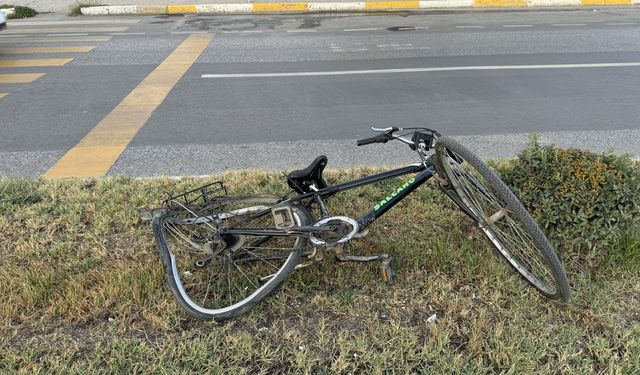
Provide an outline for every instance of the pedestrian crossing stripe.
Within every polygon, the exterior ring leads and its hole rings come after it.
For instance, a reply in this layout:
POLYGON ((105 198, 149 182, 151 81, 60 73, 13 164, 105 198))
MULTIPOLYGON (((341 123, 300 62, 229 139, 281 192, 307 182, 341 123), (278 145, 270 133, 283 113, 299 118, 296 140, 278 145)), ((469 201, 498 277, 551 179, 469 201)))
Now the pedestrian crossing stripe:
POLYGON ((34 43, 44 43, 67 42, 104 42, 109 41, 114 37, 110 36, 68 36, 64 37, 60 36, 56 37, 16 37, 0 38, 0 43, 6 44, 11 43, 23 42, 34 43))
POLYGON ((188 71, 212 40, 213 35, 191 35, 183 42, 160 64, 75 146, 71 149, 54 165, 43 176, 48 179, 56 178, 101 176, 105 175, 117 160, 130 142, 187 71, 188 71))
POLYGON ((3 34, 44 34, 77 33, 89 33, 112 32, 122 32, 126 31, 129 27, 107 27, 79 28, 17 28, 13 27, 3 31, 3 34))
POLYGON ((20 54, 43 53, 78 53, 89 52, 93 50, 96 46, 63 46, 59 47, 29 47, 7 48, 0 48, 0 55, 5 54, 20 54))
POLYGON ((56 58, 54 59, 26 59, 4 60, 0 60, 0 68, 28 67, 37 67, 58 66, 62 66, 73 60, 73 58, 56 58))

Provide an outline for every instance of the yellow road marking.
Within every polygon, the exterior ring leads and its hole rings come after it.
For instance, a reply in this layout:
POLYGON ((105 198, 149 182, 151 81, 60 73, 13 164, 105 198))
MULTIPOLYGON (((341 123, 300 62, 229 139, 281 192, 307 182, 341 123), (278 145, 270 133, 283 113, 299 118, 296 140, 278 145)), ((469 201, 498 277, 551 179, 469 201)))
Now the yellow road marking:
POLYGON ((0 99, 1 99, 8 95, 8 93, 0 93, 0 99))
POLYGON ((6 43, 27 42, 34 43, 65 42, 100 42, 112 40, 113 36, 67 36, 65 37, 18 37, 0 38, 0 43, 6 43))
POLYGON ((8 28, 1 33, 6 34, 44 34, 67 33, 88 33, 93 32, 97 33, 102 32, 121 32, 126 31, 129 27, 96 27, 92 28, 23 28, 8 28))
POLYGON ((54 59, 26 59, 4 60, 0 60, 0 68, 19 67, 35 67, 58 66, 62 66, 69 62, 73 60, 73 58, 58 58, 54 59))
POLYGON ((365 2, 365 9, 404 9, 419 8, 419 1, 383 1, 377 2, 376 0, 371 2, 365 2))
POLYGON ((62 47, 30 47, 8 48, 0 48, 0 55, 5 54, 19 54, 42 53, 74 53, 89 52, 97 46, 64 46, 62 47))
POLYGON ((54 165, 45 173, 44 177, 49 179, 69 177, 91 177, 104 176, 118 159, 129 143, 150 117, 155 109, 159 106, 176 84, 193 64, 211 41, 214 35, 197 34, 190 36, 156 68, 117 106, 90 132, 75 146, 71 149, 54 165))
POLYGON ((167 5, 167 9, 166 10, 167 14, 175 14, 192 13, 196 13, 196 6, 194 5, 167 5))
POLYGON ((9 27, 20 26, 27 26, 31 25, 36 26, 44 26, 67 25, 81 25, 85 24, 89 25, 100 24, 135 24, 141 21, 139 20, 98 20, 88 20, 84 20, 62 21, 19 21, 9 20, 9 27))
POLYGON ((23 74, 0 74, 0 84, 13 84, 28 83, 32 82, 41 77, 45 75, 45 73, 25 73, 23 74))
POLYGON ((253 12, 285 12, 308 11, 308 3, 253 3, 253 12))

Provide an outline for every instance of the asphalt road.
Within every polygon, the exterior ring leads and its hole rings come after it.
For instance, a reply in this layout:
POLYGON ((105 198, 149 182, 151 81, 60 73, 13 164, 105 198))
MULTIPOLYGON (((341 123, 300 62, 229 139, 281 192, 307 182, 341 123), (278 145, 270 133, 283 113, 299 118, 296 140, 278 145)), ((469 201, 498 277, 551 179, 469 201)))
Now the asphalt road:
POLYGON ((596 10, 360 15, 214 16, 111 18, 40 18, 31 21, 9 23, 9 33, 0 32, 0 67, 2 74, 45 73, 33 82, 0 85, 0 116, 0 175, 40 176, 95 128, 153 70, 191 35, 214 34, 211 42, 159 105, 110 169, 108 175, 154 176, 159 175, 200 175, 241 168, 287 169, 304 166, 322 152, 329 157, 329 168, 362 165, 397 165, 416 160, 407 146, 388 144, 356 148, 354 139, 370 136, 369 126, 428 126, 458 137, 485 157, 514 156, 534 131, 542 141, 601 151, 640 153, 640 10, 611 8, 596 10), (12 48, 86 46, 96 47, 88 52, 28 52, 12 48), (74 59, 64 65, 27 67, 23 59, 74 59), (71 38, 90 38, 101 36, 101 41, 62 41, 71 38))

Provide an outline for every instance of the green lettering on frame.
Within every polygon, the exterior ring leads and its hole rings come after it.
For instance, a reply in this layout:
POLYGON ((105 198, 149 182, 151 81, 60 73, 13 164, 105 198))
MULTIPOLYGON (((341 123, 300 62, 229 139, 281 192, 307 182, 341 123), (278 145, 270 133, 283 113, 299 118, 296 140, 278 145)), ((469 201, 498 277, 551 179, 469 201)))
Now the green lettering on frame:
POLYGON ((391 199, 399 194, 412 184, 414 181, 415 183, 415 177, 413 177, 382 200, 377 204, 373 207, 374 211, 376 211, 380 209, 384 204, 388 203, 391 199))

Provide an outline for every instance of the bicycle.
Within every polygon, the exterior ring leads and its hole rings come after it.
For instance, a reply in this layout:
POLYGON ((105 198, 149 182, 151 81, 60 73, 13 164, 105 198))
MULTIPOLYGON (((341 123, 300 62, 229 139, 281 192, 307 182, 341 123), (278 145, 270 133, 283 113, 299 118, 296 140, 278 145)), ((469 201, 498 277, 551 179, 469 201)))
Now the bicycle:
POLYGON ((343 244, 368 234, 365 228, 432 177, 437 178, 440 189, 470 218, 475 222, 505 260, 546 298, 566 303, 570 297, 570 289, 565 270, 548 240, 528 211, 500 178, 478 157, 454 139, 442 136, 437 131, 425 128, 372 128, 379 135, 357 141, 358 146, 399 140, 417 153, 420 159, 418 163, 329 187, 322 175, 327 163, 326 155, 318 157, 307 168, 291 172, 285 177, 295 195, 280 197, 268 195, 230 196, 221 181, 166 199, 163 208, 155 213, 152 226, 169 289, 181 307, 191 316, 201 319, 227 320, 244 313, 275 291, 300 264, 301 257, 317 258, 316 250, 320 247, 334 248, 338 260, 380 261, 384 280, 392 284, 394 273, 392 258, 386 254, 371 256, 357 256, 345 254, 343 244), (347 190, 406 175, 413 176, 377 203, 359 219, 330 215, 325 202, 329 197, 347 190), (319 219, 313 218, 312 211, 321 213, 319 219))

